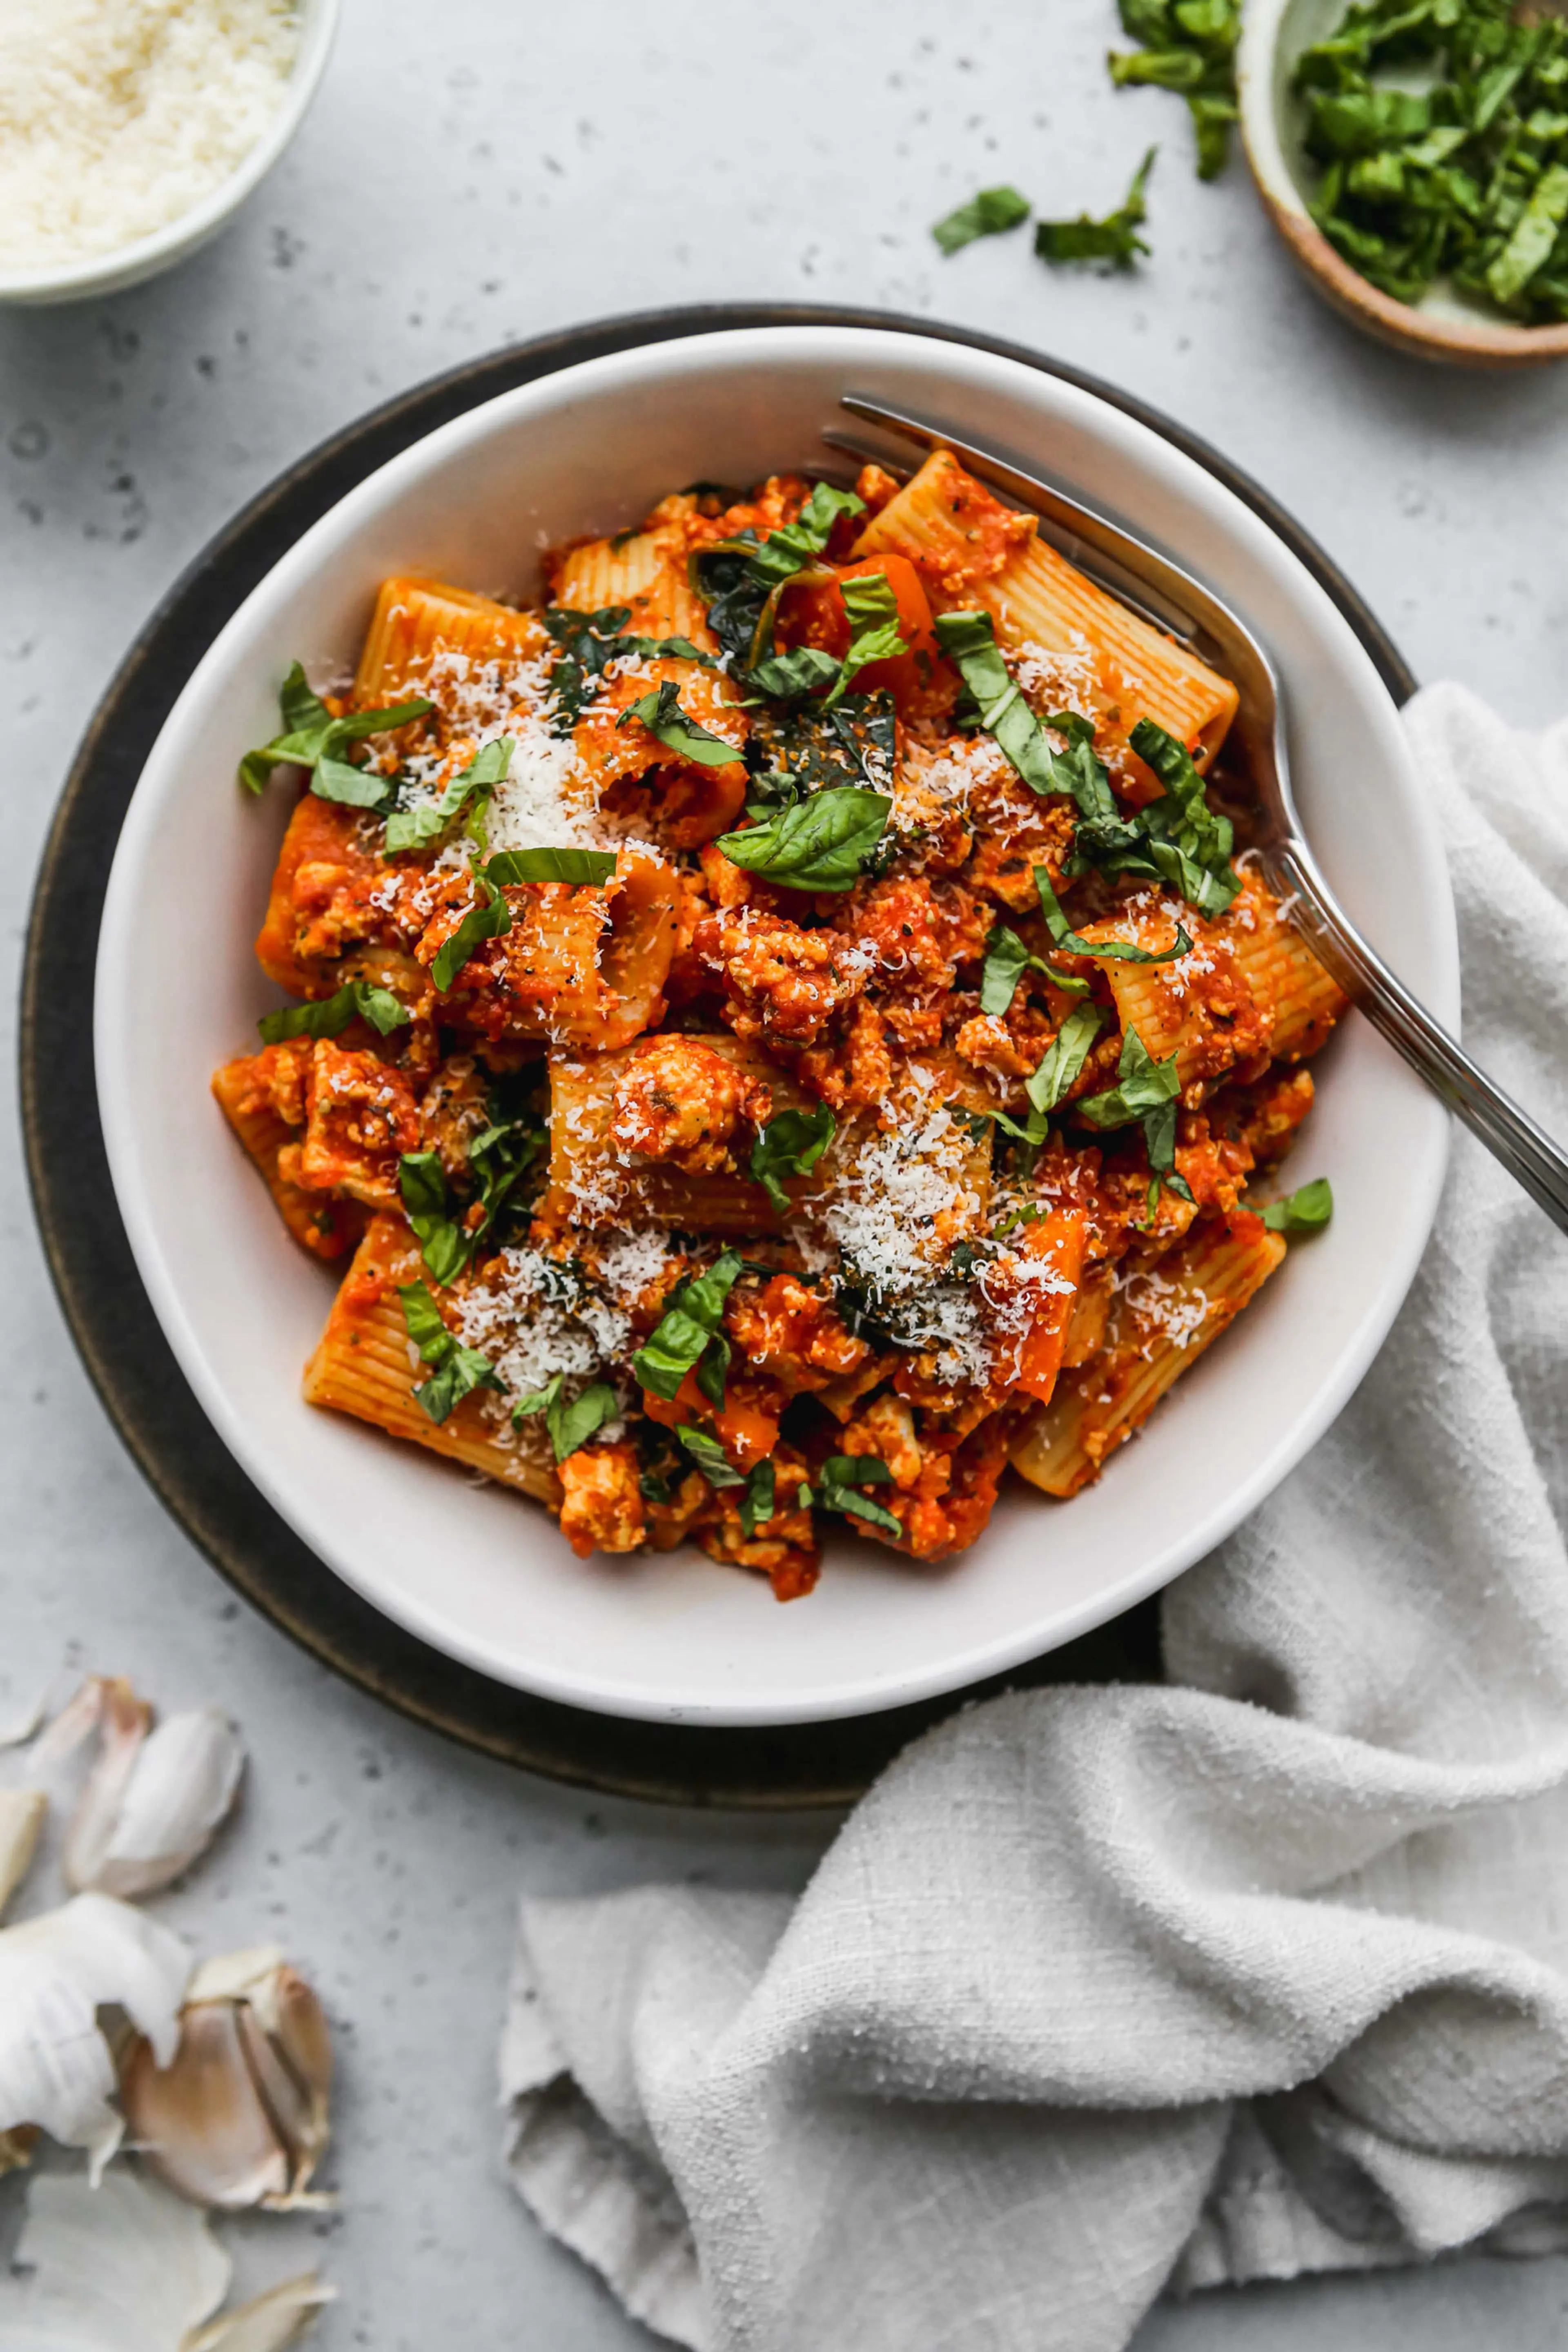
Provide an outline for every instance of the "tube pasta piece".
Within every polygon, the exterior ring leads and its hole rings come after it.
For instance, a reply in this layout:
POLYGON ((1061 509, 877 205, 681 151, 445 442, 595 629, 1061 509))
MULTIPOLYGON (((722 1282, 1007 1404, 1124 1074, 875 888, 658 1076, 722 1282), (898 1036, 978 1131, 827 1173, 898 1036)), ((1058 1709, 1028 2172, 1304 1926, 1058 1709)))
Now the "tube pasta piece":
POLYGON ((1120 726, 1147 716, 1189 746, 1202 767, 1222 742, 1238 705, 1236 687, 1096 585, 1036 533, 1031 518, 1020 518, 968 475, 950 452, 933 452, 909 484, 870 521, 856 544, 857 556, 892 549, 910 556, 946 609, 973 602, 991 611, 1004 648, 1061 656, 1070 671, 1087 651, 1100 657, 1119 688, 1120 726))
POLYGON ((372 709, 424 688, 433 664, 447 656, 455 667, 467 664, 469 670, 498 663, 503 668, 535 660, 551 652, 551 641, 538 618, 468 591, 411 576, 398 576, 383 583, 354 681, 355 706, 372 709))
POLYGON ((273 1107, 266 1077, 277 1049, 268 1049, 260 1055, 241 1056, 221 1066, 210 1080, 212 1091, 244 1150, 255 1164, 292 1237, 313 1255, 328 1261, 340 1257, 357 1245, 365 1226, 365 1213, 360 1202, 305 1189, 279 1173, 279 1153, 299 1141, 299 1129, 290 1126, 273 1107))
POLYGON ((654 636, 683 635, 705 649, 712 646, 703 604, 687 580, 688 535, 683 518, 695 508, 695 499, 676 498, 665 500, 659 511, 664 520, 628 536, 592 540, 566 551, 556 566, 552 602, 583 612, 626 605, 631 615, 625 625, 628 633, 654 636))
POLYGON ((415 1391, 427 1376, 425 1366, 411 1361, 411 1348, 397 1288, 423 1278, 424 1267, 417 1245, 401 1219, 379 1216, 373 1221, 334 1303, 320 1342, 306 1369, 302 1391, 307 1402, 347 1413, 559 1507, 561 1489, 553 1470, 529 1449, 532 1440, 511 1431, 499 1400, 479 1391, 460 1401, 443 1423, 435 1423, 415 1400, 415 1391))
POLYGON ((1108 1454, 1141 1427, 1163 1395, 1241 1311, 1286 1255, 1286 1244, 1256 1216, 1241 1211, 1226 1223, 1205 1222, 1179 1250, 1124 1281, 1110 1309, 1102 1352, 1059 1382, 1050 1403, 1030 1424, 1012 1451, 1013 1465, 1031 1483, 1060 1499, 1069 1497, 1097 1477, 1108 1454))
POLYGON ((1175 1055, 1181 1087, 1214 1078, 1269 1047, 1273 1009, 1255 992, 1240 957, 1228 916, 1208 920, 1172 898, 1145 893, 1102 919, 1084 924, 1079 936, 1097 944, 1114 940, 1128 940, 1156 953, 1170 949, 1179 921, 1194 942, 1191 950, 1170 963, 1141 964, 1109 960, 1100 965, 1112 993, 1123 1034, 1133 1028, 1156 1063, 1175 1055))
MULTIPOLYGON (((588 1058, 559 1053, 550 1056, 551 1096, 549 1184, 540 1215, 552 1228, 616 1223, 631 1213, 662 1228, 721 1234, 761 1234, 776 1230, 780 1222, 763 1186, 742 1172, 692 1171, 663 1160, 647 1160, 618 1142, 614 1133, 618 1086, 637 1066, 635 1048, 588 1058)), ((768 1089, 773 1117, 785 1108, 809 1108, 816 1098, 754 1043, 720 1033, 689 1039, 731 1066, 750 1087, 768 1089)), ((824 1162, 810 1176, 789 1179, 785 1189, 795 1198, 807 1197, 826 1181, 824 1162)))
POLYGON ((1258 1001, 1272 1012, 1270 1051, 1278 1057, 1296 1062, 1319 1050, 1350 1002, 1281 909, 1282 904, 1258 875, 1248 871, 1225 921, 1234 953, 1258 1001))

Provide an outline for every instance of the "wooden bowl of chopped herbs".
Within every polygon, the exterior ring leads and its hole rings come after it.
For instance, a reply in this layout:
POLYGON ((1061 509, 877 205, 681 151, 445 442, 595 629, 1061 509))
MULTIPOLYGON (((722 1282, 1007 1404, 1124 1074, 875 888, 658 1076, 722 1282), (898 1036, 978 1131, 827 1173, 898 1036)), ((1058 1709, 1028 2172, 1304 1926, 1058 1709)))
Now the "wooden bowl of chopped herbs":
POLYGON ((1318 289, 1342 312, 1384 341, 1427 358, 1485 366, 1514 366, 1568 355, 1568 22, 1546 6, 1479 0, 1248 0, 1237 64, 1241 125, 1250 164, 1273 222, 1318 289))

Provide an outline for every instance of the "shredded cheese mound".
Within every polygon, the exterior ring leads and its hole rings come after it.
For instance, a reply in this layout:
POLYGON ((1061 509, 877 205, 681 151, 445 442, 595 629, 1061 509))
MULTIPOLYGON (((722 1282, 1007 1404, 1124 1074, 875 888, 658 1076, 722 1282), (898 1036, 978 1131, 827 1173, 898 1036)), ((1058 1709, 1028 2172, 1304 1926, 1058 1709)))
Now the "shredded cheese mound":
POLYGON ((299 18, 290 0, 5 0, 0 10, 0 266, 43 269, 119 251, 177 221, 219 187, 255 145, 281 105, 299 45, 299 18))

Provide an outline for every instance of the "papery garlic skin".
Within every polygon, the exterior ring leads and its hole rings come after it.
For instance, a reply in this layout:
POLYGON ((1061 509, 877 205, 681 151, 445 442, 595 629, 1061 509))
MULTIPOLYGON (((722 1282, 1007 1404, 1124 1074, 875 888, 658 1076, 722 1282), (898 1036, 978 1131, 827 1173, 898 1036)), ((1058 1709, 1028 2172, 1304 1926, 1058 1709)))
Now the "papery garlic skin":
POLYGON ((136 1910, 100 1895, 83 1895, 54 1911, 0 1931, 0 2132, 31 2123, 63 2145, 86 2148, 95 2179, 123 2134, 123 2118, 108 2104, 115 2087, 115 2067, 95 2017, 100 2005, 124 2010, 163 2063, 173 2058, 179 2040, 178 2013, 192 1966, 184 1940, 136 1910))
POLYGON ((40 2352, 40 2347, 70 2347, 70 2352, 183 2352, 224 2299, 231 2276, 230 2258, 216 2244, 202 2216, 155 2183, 117 2164, 95 2189, 80 2175, 41 2175, 31 2185, 26 2217, 17 2252, 30 2275, 0 2280, 0 2352, 40 2352))
POLYGON ((236 2210, 260 2204, 273 2210, 321 2201, 308 2195, 308 2184, 328 2140, 331 2058, 327 2022, 313 1990, 272 1947, 206 1962, 193 1979, 183 2015, 180 2045, 173 2063, 161 2066, 147 2042, 134 2043, 121 2063, 121 2098, 133 2144, 169 2185, 195 2202, 236 2210))
POLYGON ((47 1809, 47 1799, 40 1790, 0 1790, 0 1918, 30 1868, 47 1809))
POLYGON ((245 1750, 237 1729, 220 1709, 212 1706, 167 1717, 144 1739, 123 1792, 109 1838, 94 1865, 72 1883, 127 1899, 139 1898, 174 1882, 203 1853, 234 1803, 244 1769, 245 1750))
POLYGON ((68 1770, 80 1749, 96 1738, 97 1753, 68 1818, 62 1856, 65 1881, 72 1892, 88 1891, 118 1819, 121 1803, 152 1720, 152 1710, 125 1679, 93 1675, 85 1681, 37 1741, 27 1759, 28 1778, 49 1787, 63 1802, 68 1784, 68 1770))
POLYGON ((182 2352, 285 2352, 309 2327, 321 2307, 336 2299, 336 2290, 312 2272, 281 2284, 246 2305, 223 2313, 208 2326, 188 2339, 182 2352))

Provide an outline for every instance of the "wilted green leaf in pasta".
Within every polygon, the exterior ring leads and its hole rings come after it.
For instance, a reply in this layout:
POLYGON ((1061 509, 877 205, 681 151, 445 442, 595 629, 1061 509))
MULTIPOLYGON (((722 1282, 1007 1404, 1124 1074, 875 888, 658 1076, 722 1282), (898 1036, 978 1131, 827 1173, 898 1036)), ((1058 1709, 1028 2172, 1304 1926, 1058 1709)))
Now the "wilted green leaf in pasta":
POLYGON ((934 225, 931 233, 943 254, 949 257, 980 237, 1004 233, 1022 224, 1031 209, 1029 201, 1010 185, 1003 184, 982 190, 934 225))
POLYGON ((298 765, 312 770, 312 789, 321 796, 373 807, 387 795, 391 781, 353 767, 340 756, 351 742, 372 733, 392 730, 428 713, 434 706, 424 698, 335 718, 310 688, 300 663, 293 663, 279 693, 284 730, 268 743, 245 754, 238 768, 241 782, 253 793, 263 790, 277 765, 298 765))
POLYGON ((711 1486, 718 1489, 734 1487, 743 1485, 742 1475, 731 1465, 722 1446, 712 1434, 694 1425, 678 1424, 674 1434, 711 1486))
POLYGON ((1079 1076, 1089 1053, 1104 1024, 1105 1013, 1100 1006, 1087 1003, 1074 1007, 1067 1015, 1038 1066, 1026 1082, 1026 1091, 1037 1112, 1044 1114, 1057 1108, 1079 1076))
POLYGON ((658 687, 632 704, 617 719, 618 730, 636 719, 654 737, 681 756, 706 766, 730 765, 742 757, 740 750, 682 711, 676 682, 666 678, 658 687))
POLYGON ((806 646, 766 656, 747 672, 747 683, 762 693, 781 700, 795 698, 842 681, 843 666, 837 658, 822 648, 806 646))
POLYGON ((1139 964, 1159 964, 1175 960, 1190 951, 1194 942, 1183 925, 1178 923, 1176 939, 1169 949, 1154 952, 1127 941, 1090 942, 1071 929, 1044 866, 1035 866, 1032 870, 1042 911, 1053 940, 1059 949, 1100 960, 1118 961, 1139 964))
POLYGON ((1264 1223, 1269 1229, 1291 1236, 1320 1231, 1331 1222, 1333 1211, 1332 1187, 1327 1178, 1310 1181, 1288 1196, 1267 1205, 1260 1213, 1264 1223))
POLYGON ((390 991, 357 980, 345 984, 327 999, 280 1009, 261 1017, 257 1025, 263 1043, 269 1046, 297 1036, 335 1037, 357 1016, 365 1019, 384 1035, 412 1020, 409 1012, 390 991))
POLYGON ((1089 982, 1062 971, 1029 950, 1020 937, 1007 926, 997 924, 988 935, 982 973, 981 1011, 984 1015, 1004 1016, 1011 1007, 1019 980, 1026 970, 1034 969, 1050 980, 1053 985, 1070 995, 1082 996, 1089 992, 1089 982))
POLYGON ((446 1324, 426 1286, 421 1281, 398 1287, 407 1332, 424 1362, 432 1369, 432 1378, 415 1391, 416 1400, 433 1422, 444 1423, 460 1399, 479 1387, 500 1388, 500 1382, 493 1366, 482 1353, 459 1343, 446 1324))
POLYGON ((1070 789, 1056 773, 1056 757, 1018 684, 1010 675, 995 641, 994 620, 987 610, 942 613, 934 619, 933 631, 942 650, 957 667, 977 710, 979 725, 992 735, 1014 768, 1032 789, 1044 795, 1070 789))
POLYGON ((514 1423, 530 1415, 543 1414, 557 1465, 587 1443, 607 1423, 617 1418, 621 1410, 615 1390, 604 1382, 588 1384, 571 1403, 563 1402, 563 1374, 558 1370, 542 1389, 517 1402, 510 1414, 514 1423))
POLYGON ((899 1538, 903 1534, 902 1525, 893 1513, 858 1490, 868 1485, 890 1483, 893 1475, 888 1465, 874 1455, 833 1455, 821 1465, 808 1496, 815 1507, 867 1521, 899 1538))
POLYGON ((446 993, 478 947, 489 939, 506 936, 511 929, 510 913, 503 896, 476 868, 473 877, 480 900, 464 918, 438 951, 432 965, 432 978, 438 992, 446 993))
POLYGON ((775 1507, 775 1473, 773 1461, 770 1457, 756 1465, 750 1475, 739 1506, 739 1512, 743 1534, 749 1539, 754 1537, 758 1527, 773 1517, 775 1507))
POLYGON ((640 1385, 667 1402, 673 1401, 686 1375, 696 1368, 711 1341, 718 1336, 728 1295, 744 1268, 741 1254, 727 1250, 701 1275, 679 1286, 672 1295, 654 1332, 632 1359, 632 1370, 640 1385))
POLYGON ((600 887, 616 873, 616 853, 566 847, 543 846, 527 850, 498 852, 487 859, 481 869, 484 878, 494 886, 554 882, 600 887))
POLYGON ((759 824, 719 836, 717 845, 731 862, 783 887, 811 893, 848 890, 859 877, 866 861, 881 840, 893 804, 887 795, 857 787, 836 787, 815 793, 759 824))
POLYGON ((780 1179, 786 1174, 805 1175, 814 1169, 832 1139, 836 1125, 834 1112, 824 1103, 808 1111, 792 1108, 780 1111, 758 1135, 751 1155, 748 1170, 752 1179, 763 1185, 775 1212, 785 1215, 791 1204, 780 1179))
POLYGON ((1145 853, 1158 872, 1204 915, 1224 913, 1241 886, 1229 863, 1235 835, 1229 819, 1208 807, 1205 782, 1184 744, 1146 717, 1133 725, 1130 745, 1167 787, 1162 798, 1145 805, 1139 814, 1145 853))
POLYGON ((850 627, 850 641, 837 681, 827 698, 830 705, 841 699, 851 679, 869 664, 895 657, 909 651, 900 631, 896 593, 885 573, 872 572, 842 580, 840 592, 850 627))
POLYGON ((1151 249, 1136 232, 1146 217, 1144 189, 1157 150, 1151 147, 1139 166, 1121 205, 1101 220, 1082 214, 1073 220, 1037 221, 1035 235, 1035 251, 1039 257, 1052 264, 1090 261, 1103 262, 1113 268, 1132 268, 1137 255, 1147 255, 1151 249))
POLYGON ((1173 1101, 1181 1089, 1174 1054, 1159 1064, 1149 1055, 1135 1027, 1127 1027, 1119 1060, 1117 1087, 1079 1099, 1073 1106, 1074 1119, 1103 1130, 1131 1124, 1173 1101))
POLYGON ((440 1157, 435 1150, 402 1154, 399 1168, 400 1192, 406 1218, 421 1246, 426 1270, 440 1286, 449 1284, 468 1261, 470 1243, 459 1221, 452 1214, 447 1185, 440 1157))
POLYGON ((481 747, 466 767, 447 783, 436 799, 405 810, 395 810, 386 818, 384 845, 387 855, 397 855, 424 845, 436 838, 458 814, 468 809, 470 831, 477 821, 482 828, 483 810, 497 784, 507 776, 515 740, 505 735, 481 747))

